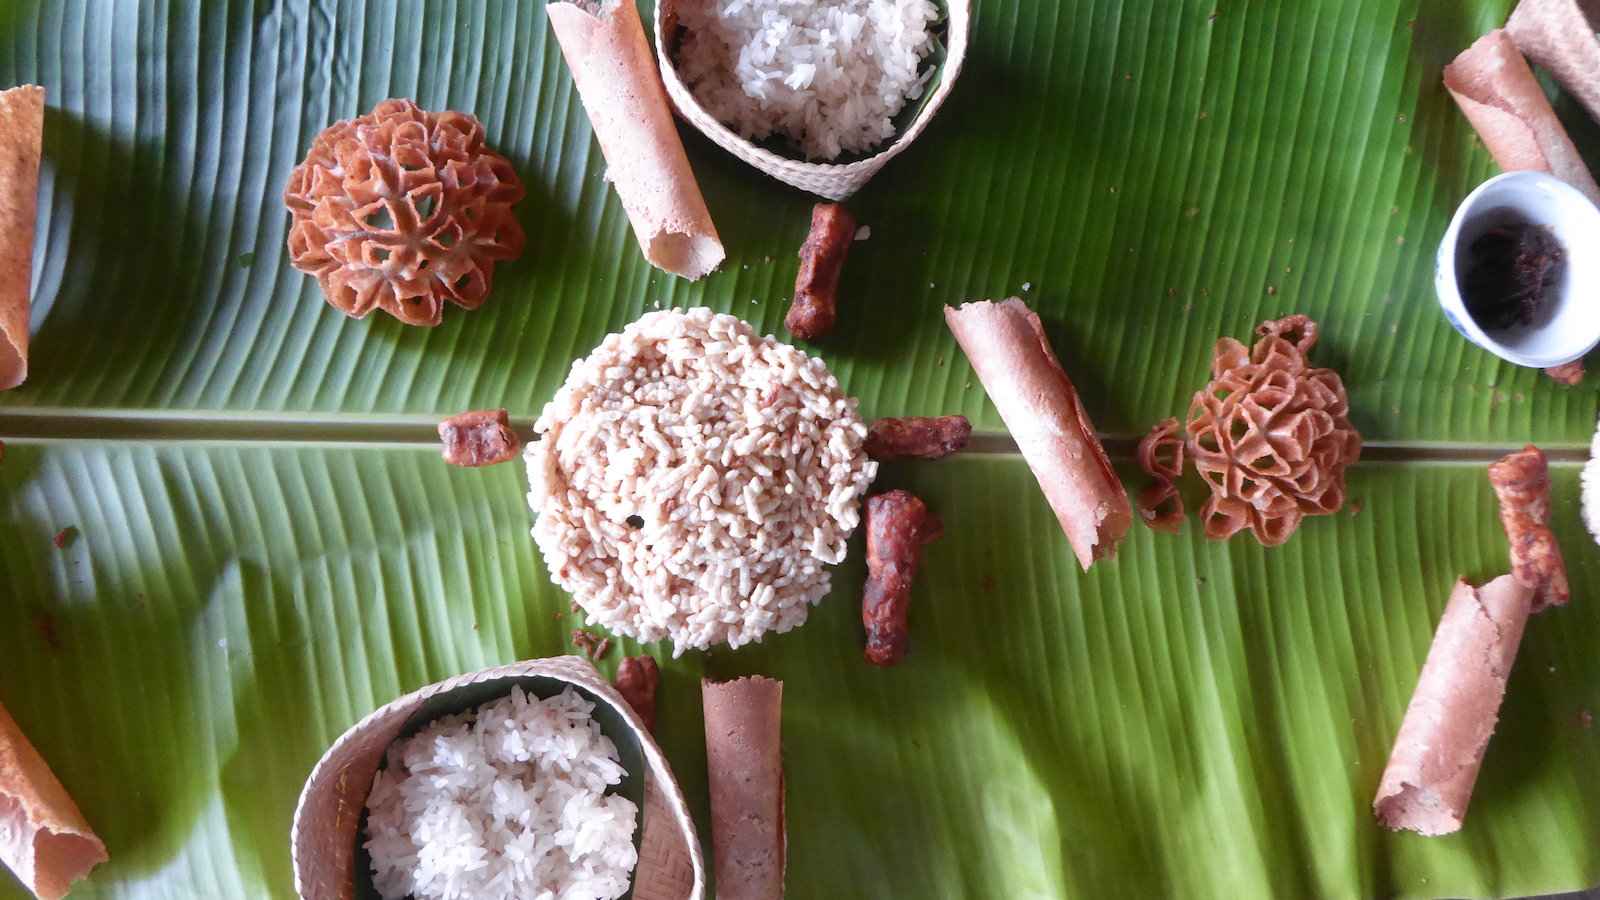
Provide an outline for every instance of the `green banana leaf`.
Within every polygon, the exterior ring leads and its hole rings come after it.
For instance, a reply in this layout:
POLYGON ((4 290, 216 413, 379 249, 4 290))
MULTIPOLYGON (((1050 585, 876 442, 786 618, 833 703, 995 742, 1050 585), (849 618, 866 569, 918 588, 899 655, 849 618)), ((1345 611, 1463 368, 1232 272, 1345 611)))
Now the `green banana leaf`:
MULTIPOLYGON (((1576 466, 1595 424, 1595 393, 1508 366, 1457 338, 1432 306, 1432 255, 1457 200, 1496 169, 1438 83, 1442 63, 1508 14, 1509 0, 978 0, 965 73, 931 129, 850 204, 873 236, 852 248, 839 333, 816 347, 869 415, 965 412, 985 434, 977 452, 943 463, 888 466, 880 482, 923 494, 949 526, 917 585, 911 658, 896 670, 872 670, 859 659, 860 545, 807 626, 752 648, 663 659, 661 738, 708 837, 698 678, 756 671, 783 678, 792 897, 1408 897, 1525 895, 1600 884, 1600 737, 1585 714, 1600 707, 1599 555, 1578 522, 1576 466), (1099 427, 1123 439, 1176 412, 1205 380, 1212 341, 1289 311, 1313 314, 1325 328, 1315 359, 1344 371, 1370 460, 1352 471, 1350 511, 1311 522, 1283 549, 1134 532, 1117 558, 1084 576, 937 311, 944 302, 1012 294, 1039 308, 1099 427), (1575 603, 1531 622, 1465 830, 1448 839, 1386 834, 1371 820, 1370 799, 1452 581, 1503 573, 1507 555, 1482 463, 1530 439, 1555 452, 1557 530, 1572 569, 1575 603)), ((555 390, 573 358, 650 307, 703 303, 779 333, 811 200, 749 169, 689 130, 685 144, 730 254, 722 272, 693 285, 653 271, 639 254, 539 2, 9 0, 0 4, 0 86, 36 80, 49 88, 31 381, 0 401, 0 695, 105 838, 112 857, 74 897, 292 897, 287 832, 299 786, 330 741, 375 706, 426 682, 509 660, 567 652, 575 619, 532 548, 520 466, 454 471, 427 445, 433 420, 466 408, 506 405, 524 423, 555 390), (286 260, 282 185, 317 130, 394 95, 475 113, 526 181, 527 253, 501 268, 486 306, 428 331, 340 317, 286 260)), ((1556 106, 1586 154, 1600 156, 1600 129, 1559 93, 1556 106)))
MULTIPOLYGON (((792 893, 795 897, 1446 896, 1537 893, 1596 882, 1597 739, 1581 712, 1600 707, 1599 610, 1581 601, 1531 623, 1465 831, 1444 840, 1382 833, 1370 819, 1370 797, 1455 576, 1490 577, 1507 565, 1492 494, 1477 465, 1370 464, 1356 468, 1350 489, 1362 511, 1313 521, 1284 549, 1135 532, 1117 561, 1080 576, 1025 466, 1010 454, 974 455, 941 464, 893 467, 884 482, 914 489, 944 514, 952 535, 929 556, 916 596, 913 653, 900 668, 878 671, 859 659, 858 563, 842 566, 833 592, 804 628, 749 649, 663 661, 660 737, 707 832, 698 678, 762 671, 784 679, 792 893)), ((118 446, 13 447, 3 467, 9 537, 0 546, 0 570, 22 600, 0 606, 6 655, 5 701, 73 791, 113 852, 84 896, 272 896, 289 894, 288 823, 301 782, 329 742, 371 708, 424 683, 505 660, 561 653, 577 621, 527 549, 521 475, 514 466, 467 473, 442 466, 431 449, 118 446), (59 552, 50 537, 69 524, 79 533, 59 552)), ((1586 545, 1571 501, 1576 470, 1557 468, 1559 538, 1574 551, 1586 545)), ((1571 554, 1576 585, 1600 581, 1595 553, 1571 554)))

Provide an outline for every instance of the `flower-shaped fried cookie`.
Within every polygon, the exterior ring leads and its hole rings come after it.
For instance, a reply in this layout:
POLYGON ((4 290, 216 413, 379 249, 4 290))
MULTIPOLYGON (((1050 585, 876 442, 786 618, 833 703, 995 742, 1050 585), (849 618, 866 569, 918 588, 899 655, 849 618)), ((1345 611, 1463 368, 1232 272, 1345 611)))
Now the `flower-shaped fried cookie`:
POLYGON ((1258 325, 1256 343, 1248 348, 1232 338, 1221 338, 1214 349, 1211 383, 1192 400, 1186 427, 1189 453, 1213 492, 1200 513, 1208 537, 1222 540, 1248 527, 1265 546, 1276 546, 1288 540, 1305 516, 1330 514, 1342 508, 1345 498, 1345 468, 1359 458, 1362 440, 1348 420, 1348 399, 1341 379, 1333 370, 1312 368, 1306 359, 1318 336, 1316 323, 1301 314, 1258 325))
POLYGON ((305 160, 291 174, 284 198, 293 218, 287 244, 294 267, 317 277, 329 304, 358 319, 379 308, 410 325, 439 325, 445 300, 469 310, 479 306, 490 290, 494 264, 520 255, 525 235, 510 209, 525 193, 508 160, 485 148, 483 126, 474 116, 458 112, 430 113, 405 99, 382 101, 370 114, 333 124, 316 137, 305 160))

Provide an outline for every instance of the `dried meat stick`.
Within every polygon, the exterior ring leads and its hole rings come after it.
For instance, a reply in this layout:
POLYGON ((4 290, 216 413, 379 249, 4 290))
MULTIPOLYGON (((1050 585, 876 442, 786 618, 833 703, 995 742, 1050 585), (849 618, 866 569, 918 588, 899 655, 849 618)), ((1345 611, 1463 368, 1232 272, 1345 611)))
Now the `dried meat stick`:
POLYGON ((1500 515, 1509 542, 1513 576, 1534 590, 1533 612, 1538 613, 1552 606, 1565 606, 1570 596, 1570 587, 1561 551, 1548 524, 1550 517, 1550 487, 1546 457, 1536 446, 1529 445, 1523 450, 1507 455, 1489 467, 1488 474, 1500 504, 1500 515))
POLYGON ((1543 370, 1546 375, 1558 383, 1568 386, 1575 386, 1581 383, 1586 375, 1582 359, 1565 364, 1549 368, 1543 370))
POLYGON ((868 498, 866 505, 867 555, 868 575, 863 593, 862 616, 866 634, 865 658, 871 664, 885 667, 897 664, 907 653, 909 642, 908 612, 912 585, 922 557, 922 548, 942 536, 942 524, 938 516, 930 511, 921 499, 903 490, 894 490, 868 498))
POLYGON ((837 320, 837 292, 841 273, 856 232, 856 221, 841 203, 819 203, 814 206, 810 231, 799 252, 800 262, 792 304, 785 320, 786 329, 796 338, 813 341, 831 332, 837 320))
POLYGON ((656 719, 656 696, 660 681, 660 671, 654 658, 644 655, 636 657, 624 657, 619 665, 613 684, 644 723, 647 729, 653 733, 656 719))
POLYGON ((442 444, 442 456, 448 464, 465 467, 480 467, 508 461, 515 458, 521 446, 520 440, 510 426, 507 412, 504 408, 495 410, 470 411, 451 416, 440 423, 437 428, 442 444))
POLYGON ((972 431, 970 421, 965 416, 952 415, 939 417, 907 417, 878 419, 871 427, 865 443, 866 452, 872 459, 883 461, 911 458, 933 460, 943 458, 959 451, 966 446, 972 431))

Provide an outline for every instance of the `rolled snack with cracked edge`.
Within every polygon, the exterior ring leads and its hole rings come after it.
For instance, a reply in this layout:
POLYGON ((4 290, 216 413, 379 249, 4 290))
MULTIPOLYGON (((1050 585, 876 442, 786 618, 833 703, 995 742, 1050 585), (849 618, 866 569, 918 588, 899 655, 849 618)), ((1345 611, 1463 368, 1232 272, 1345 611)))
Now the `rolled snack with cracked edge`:
POLYGON ((1531 607, 1533 589, 1507 574, 1479 588, 1458 580, 1442 617, 1372 805, 1378 821, 1387 828, 1433 836, 1454 833, 1462 827, 1485 750, 1496 725, 1507 682, 1531 607))
POLYGON ((1548 524, 1550 520, 1550 486, 1546 456, 1536 446, 1529 444, 1523 450, 1509 454, 1488 467, 1488 477, 1498 499, 1502 523, 1507 535, 1513 575, 1535 592, 1531 611, 1537 614, 1552 606, 1566 606, 1570 596, 1570 586, 1561 550, 1548 524))
POLYGON ((45 88, 32 85, 23 85, 0 92, 0 237, 0 316, 0 391, 22 385, 28 374, 29 327, 31 300, 31 272, 36 223, 39 171, 41 157, 45 88))
POLYGON ((717 900, 782 900, 786 860, 786 836, 784 816, 784 781, 781 756, 782 681, 756 676, 719 683, 703 679, 702 690, 717 900))
POLYGON ((608 165, 606 177, 615 187, 648 262, 665 271, 695 281, 714 270, 726 255, 686 156, 636 6, 626 0, 585 0, 549 4, 546 11, 608 165))
POLYGON ((855 219, 843 205, 838 203, 817 203, 813 209, 810 230, 799 252, 800 261, 792 304, 785 318, 786 328, 794 337, 813 342, 831 332, 837 320, 837 296, 840 277, 857 229, 855 219))
POLYGON ((1444 83, 1502 170, 1542 170, 1570 184, 1595 202, 1600 204, 1600 190, 1516 45, 1502 29, 1487 33, 1444 68, 1444 83))
POLYGON ((970 438, 972 427, 966 417, 959 415, 936 417, 904 417, 879 419, 871 425, 865 444, 866 453, 874 460, 886 461, 910 458, 932 460, 944 458, 963 449, 970 438))
POLYGON ((1593 118, 1600 122, 1600 40, 1597 36, 1595 24, 1576 0, 1521 0, 1507 21, 1505 30, 1522 53, 1552 73, 1562 86, 1583 104, 1593 118))
POLYGON ((945 308, 945 319, 1018 445, 1085 571, 1098 559, 1109 557, 1132 524, 1132 508, 1073 386, 1050 347, 1039 317, 1016 297, 1000 302, 980 301, 945 308))
POLYGON ((86 822, 79 809, 4 706, 0 704, 0 858, 40 900, 57 900, 67 894, 73 882, 87 875, 91 869, 109 859, 104 845, 86 822))

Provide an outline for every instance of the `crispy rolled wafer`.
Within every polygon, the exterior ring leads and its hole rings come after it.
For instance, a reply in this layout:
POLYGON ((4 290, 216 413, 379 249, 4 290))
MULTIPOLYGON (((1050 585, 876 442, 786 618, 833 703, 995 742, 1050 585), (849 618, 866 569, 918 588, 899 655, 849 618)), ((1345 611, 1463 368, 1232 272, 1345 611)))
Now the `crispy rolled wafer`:
POLYGON ((1495 728, 1508 679, 1531 607, 1533 589, 1507 574, 1477 589, 1459 580, 1447 605, 1379 785, 1373 808, 1379 822, 1387 828, 1412 830, 1424 835, 1446 835, 1461 828, 1489 739, 1495 728))
POLYGON ((781 727, 782 681, 757 676, 721 683, 702 681, 702 687, 717 900, 781 900, 786 863, 786 838, 784 814, 784 780, 781 757, 781 727))
POLYGON ((27 378, 32 260, 36 221, 39 166, 41 157, 45 88, 26 84, 0 92, 0 391, 16 387, 27 378))
POLYGON ((1507 455, 1489 467, 1488 476, 1499 501, 1501 518, 1509 541, 1513 575, 1534 591, 1533 612, 1541 612, 1549 607, 1566 605, 1570 596, 1569 582, 1560 548, 1548 524, 1550 517, 1550 487, 1546 457, 1536 446, 1529 445, 1523 450, 1507 455))
POLYGON ((1058 519, 1084 571, 1096 560, 1109 557, 1132 524, 1132 508, 1073 386, 1053 352, 1037 315, 1015 297, 1001 302, 979 301, 945 309, 946 320, 1012 435, 1058 519))
POLYGON ((88 825, 74 802, 6 710, 0 705, 0 858, 39 899, 55 900, 66 895, 73 882, 85 876, 95 866, 109 859, 104 845, 88 825))
POLYGON ((608 165, 607 179, 614 185, 646 258, 659 269, 694 281, 716 269, 726 254, 684 151, 636 6, 625 0, 588 0, 550 3, 546 10, 608 165))
POLYGON ((1502 170, 1541 170, 1569 183, 1594 201, 1600 204, 1600 190, 1518 49, 1502 29, 1485 34, 1444 69, 1444 83, 1502 170))
POLYGON ((1600 8, 1594 0, 1586 0, 1590 9, 1586 11, 1578 0, 1521 0, 1507 21, 1505 30, 1522 53, 1552 73, 1565 89, 1580 101, 1596 120, 1600 120, 1600 41, 1596 35, 1596 21, 1591 18, 1600 8))

